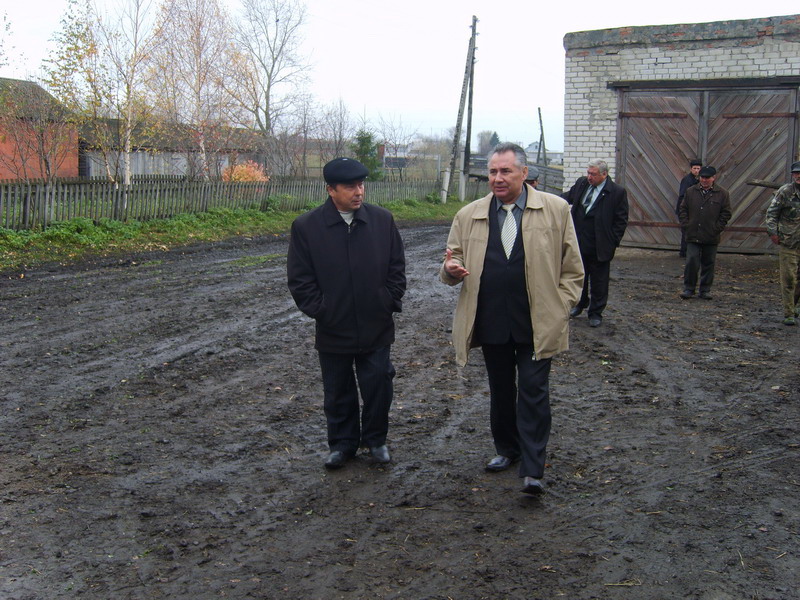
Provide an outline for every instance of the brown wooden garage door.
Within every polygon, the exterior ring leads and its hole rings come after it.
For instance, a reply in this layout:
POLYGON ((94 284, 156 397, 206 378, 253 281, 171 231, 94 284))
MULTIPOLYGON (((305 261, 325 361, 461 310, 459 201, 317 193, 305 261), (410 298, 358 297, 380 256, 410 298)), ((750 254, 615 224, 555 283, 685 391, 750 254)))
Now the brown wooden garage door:
POLYGON ((644 90, 640 91, 621 90, 619 180, 628 190, 630 205, 629 225, 624 242, 649 247, 678 248, 680 231, 675 210, 679 182, 688 171, 688 160, 697 157, 718 169, 717 183, 730 190, 733 216, 721 239, 720 250, 747 252, 773 250, 764 230, 764 212, 774 190, 747 184, 750 180, 789 182, 788 170, 797 149, 797 89, 644 90))

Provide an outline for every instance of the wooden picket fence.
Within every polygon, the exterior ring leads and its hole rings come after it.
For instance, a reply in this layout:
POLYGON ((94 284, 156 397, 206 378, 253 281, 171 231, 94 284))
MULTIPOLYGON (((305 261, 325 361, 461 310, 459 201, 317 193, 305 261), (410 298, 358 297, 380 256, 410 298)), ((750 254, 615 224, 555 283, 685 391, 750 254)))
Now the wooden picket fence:
MULTIPOLYGON (((0 183, 0 227, 17 230, 47 227, 52 224, 80 217, 98 221, 105 219, 123 221, 168 218, 181 214, 203 212, 216 208, 298 211, 320 203, 326 198, 325 184, 320 180, 306 180, 274 179, 268 182, 179 181, 148 181, 125 186, 102 181, 78 181, 46 183, 0 183)), ((406 200, 423 200, 432 194, 438 195, 440 183, 434 180, 418 181, 368 182, 366 195, 369 202, 377 204, 406 200)), ((485 184, 473 183, 470 188, 467 199, 473 199, 485 193, 485 184)))

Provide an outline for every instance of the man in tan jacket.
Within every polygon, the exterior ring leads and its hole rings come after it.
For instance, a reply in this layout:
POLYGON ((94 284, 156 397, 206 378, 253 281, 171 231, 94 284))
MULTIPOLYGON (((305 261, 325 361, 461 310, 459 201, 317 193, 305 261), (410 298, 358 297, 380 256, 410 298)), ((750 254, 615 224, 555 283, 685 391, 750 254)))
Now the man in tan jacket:
POLYGON ((499 144, 489 156, 489 185, 492 193, 462 208, 457 214, 452 225, 440 277, 448 285, 462 284, 453 323, 453 339, 458 365, 465 366, 470 348, 482 346, 490 388, 490 420, 497 456, 486 465, 488 471, 502 471, 520 460, 519 474, 523 479, 523 492, 533 494, 542 493, 546 447, 550 432, 549 377, 552 356, 568 348, 569 313, 581 295, 584 273, 569 206, 562 198, 536 190, 524 182, 528 172, 524 149, 514 144, 499 144))

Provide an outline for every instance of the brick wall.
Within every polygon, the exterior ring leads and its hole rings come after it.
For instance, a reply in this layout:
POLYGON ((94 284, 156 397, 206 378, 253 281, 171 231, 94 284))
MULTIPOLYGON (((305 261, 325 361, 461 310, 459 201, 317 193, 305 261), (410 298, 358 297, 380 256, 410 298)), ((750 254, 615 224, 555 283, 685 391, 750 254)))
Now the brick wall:
POLYGON ((631 27, 566 34, 564 41, 566 60, 564 174, 567 188, 578 177, 585 174, 586 165, 590 159, 601 158, 608 162, 612 178, 615 174, 618 102, 617 91, 607 87, 610 81, 696 80, 758 78, 800 75, 800 14, 747 20, 661 26, 631 27))
MULTIPOLYGON (((29 141, 26 153, 26 160, 23 165, 16 147, 16 139, 11 135, 7 134, 0 129, 0 180, 33 179, 40 179, 45 177, 40 166, 40 155, 31 149, 36 145, 36 141, 29 141)), ((55 138, 62 140, 58 142, 59 150, 51 154, 50 158, 54 163, 52 167, 55 171, 55 177, 71 178, 79 176, 78 161, 78 139, 77 132, 73 128, 66 134, 59 129, 48 142, 52 144, 55 138)), ((22 136, 24 132, 20 132, 16 135, 22 136)))

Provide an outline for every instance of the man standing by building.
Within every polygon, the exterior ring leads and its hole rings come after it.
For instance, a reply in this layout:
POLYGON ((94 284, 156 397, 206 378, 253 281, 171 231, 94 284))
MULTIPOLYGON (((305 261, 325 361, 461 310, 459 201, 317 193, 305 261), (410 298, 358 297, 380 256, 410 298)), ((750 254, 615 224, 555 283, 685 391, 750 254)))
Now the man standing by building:
POLYGON ((703 166, 699 173, 699 183, 688 188, 680 207, 679 216, 681 225, 685 232, 687 243, 687 253, 684 274, 684 288, 680 296, 684 299, 693 298, 697 287, 698 273, 700 277, 698 298, 712 300, 710 292, 714 278, 715 262, 720 236, 731 216, 731 209, 728 191, 715 183, 717 170, 711 166, 703 166))
POLYGON ((559 197, 539 191, 524 183, 527 171, 525 150, 514 144, 499 144, 489 156, 489 185, 492 193, 462 208, 454 218, 440 275, 443 282, 450 285, 462 284, 453 322, 453 341, 458 365, 465 366, 471 348, 482 346, 490 387, 490 423, 497 455, 485 467, 490 471, 503 471, 521 459, 519 474, 523 479, 523 492, 533 494, 542 493, 546 450, 550 430, 549 377, 552 356, 568 348, 569 310, 576 302, 582 285, 583 273, 576 237, 567 204, 559 197))
POLYGON ((797 277, 800 270, 800 162, 794 162, 791 167, 792 182, 781 187, 774 195, 766 212, 766 221, 767 231, 773 243, 780 246, 779 255, 780 285, 784 312, 783 325, 795 325, 800 314, 800 282, 797 277))
POLYGON ((586 274, 580 301, 571 311, 570 316, 577 317, 583 310, 588 308, 589 325, 596 328, 602 324, 602 314, 607 304, 610 274, 610 264, 626 230, 628 218, 628 202, 625 188, 613 182, 608 175, 608 164, 602 160, 594 160, 588 163, 587 176, 579 178, 564 196, 572 206, 571 211, 579 242, 581 256, 586 274))
POLYGON ((318 351, 324 391, 324 403, 330 452, 324 467, 338 469, 364 445, 374 459, 381 464, 391 461, 386 443, 389 411, 393 395, 394 368, 390 360, 390 346, 394 339, 393 313, 401 311, 406 284, 403 244, 390 211, 364 202, 364 180, 368 174, 367 168, 355 159, 337 158, 326 164, 322 170, 329 196, 323 205, 297 218, 292 225, 287 264, 288 286, 299 310, 316 320, 315 346, 318 351), (364 408, 359 412, 359 388, 364 408))
MULTIPOLYGON (((683 177, 679 185, 678 197, 675 209, 675 214, 679 216, 680 206, 685 195, 686 190, 690 187, 699 183, 699 172, 702 166, 702 161, 695 159, 689 160, 690 168, 690 172, 683 177)), ((679 256, 685 258, 687 245, 685 235, 685 231, 681 227, 681 238, 679 256)))

